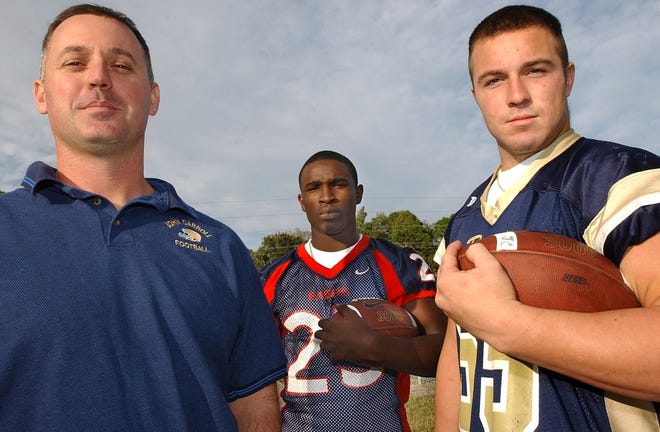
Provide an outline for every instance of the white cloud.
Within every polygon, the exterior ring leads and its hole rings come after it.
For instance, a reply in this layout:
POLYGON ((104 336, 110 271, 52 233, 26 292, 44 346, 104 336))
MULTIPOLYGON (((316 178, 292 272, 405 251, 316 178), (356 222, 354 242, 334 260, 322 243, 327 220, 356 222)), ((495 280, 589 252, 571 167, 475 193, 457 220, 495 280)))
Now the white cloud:
MULTIPOLYGON (((453 212, 470 192, 496 165, 496 150, 470 94, 466 65, 467 38, 473 27, 489 13, 507 3, 491 2, 488 7, 462 1, 333 0, 325 1, 219 1, 165 2, 146 0, 138 3, 115 0, 105 3, 128 14, 136 22, 149 43, 162 96, 160 112, 150 122, 147 135, 146 175, 164 178, 175 185, 182 197, 200 210, 229 223, 253 249, 259 246, 262 235, 308 225, 296 201, 298 168, 312 152, 327 147, 344 153, 354 160, 367 192, 363 203, 370 216, 406 208, 430 223, 453 212)), ((574 127, 582 134, 660 150, 660 82, 653 76, 659 65, 660 13, 657 0, 633 2, 605 1, 566 2, 534 2, 555 13, 562 21, 572 59, 577 63, 577 82, 570 100, 574 127)), ((46 118, 35 113, 32 101, 32 81, 37 73, 41 38, 50 20, 68 4, 28 0, 2 4, 0 12, 7 24, 0 31, 0 190, 10 190, 19 183, 30 160, 53 162, 53 151, 46 118)))

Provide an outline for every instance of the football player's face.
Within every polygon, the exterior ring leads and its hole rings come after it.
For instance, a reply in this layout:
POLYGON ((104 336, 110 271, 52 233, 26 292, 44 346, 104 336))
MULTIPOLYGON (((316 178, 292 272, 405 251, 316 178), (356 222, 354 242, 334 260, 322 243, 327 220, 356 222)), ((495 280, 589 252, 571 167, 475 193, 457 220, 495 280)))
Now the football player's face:
POLYGON ((507 169, 546 147, 570 128, 569 113, 567 98, 571 92, 574 76, 574 66, 571 62, 564 68, 555 39, 549 31, 538 26, 507 32, 492 37, 479 40, 475 43, 470 59, 470 67, 473 80, 472 92, 484 118, 487 128, 497 141, 502 161, 502 168, 507 169))
POLYGON ((301 208, 310 223, 312 232, 312 238, 316 240, 323 237, 330 237, 348 244, 356 241, 356 205, 361 202, 363 189, 361 185, 356 185, 348 167, 341 162, 333 160, 318 160, 307 165, 302 172, 300 182, 301 192, 298 197, 301 208))

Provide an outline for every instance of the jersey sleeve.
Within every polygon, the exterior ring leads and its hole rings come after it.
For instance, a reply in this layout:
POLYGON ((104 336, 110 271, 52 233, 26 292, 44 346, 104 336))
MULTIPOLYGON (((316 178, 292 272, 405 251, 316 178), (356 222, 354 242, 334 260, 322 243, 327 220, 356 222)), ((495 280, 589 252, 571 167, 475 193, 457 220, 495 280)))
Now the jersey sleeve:
POLYGON ((618 265, 627 249, 648 239, 660 230, 660 157, 645 150, 594 140, 586 140, 571 162, 565 188, 569 190, 578 190, 582 193, 576 197, 584 208, 583 212, 589 219, 583 234, 586 243, 609 258, 618 265), (589 187, 571 187, 571 185, 584 183, 583 178, 590 178, 589 187))
POLYGON ((655 234, 660 230, 660 169, 641 171, 625 177, 617 182, 610 188, 607 201, 585 231, 585 240, 598 250, 618 264, 621 260, 628 247, 641 243, 655 234))
POLYGON ((281 277, 281 276, 287 268, 291 262, 291 257, 288 255, 274 260, 259 270, 261 281, 266 299, 269 304, 274 300, 276 294, 277 284, 281 277))
POLYGON ((413 300, 424 298, 433 298, 435 294, 435 277, 429 266, 420 254, 411 248, 397 246, 381 239, 372 239, 372 252, 377 262, 384 280, 388 301, 403 306, 413 300))

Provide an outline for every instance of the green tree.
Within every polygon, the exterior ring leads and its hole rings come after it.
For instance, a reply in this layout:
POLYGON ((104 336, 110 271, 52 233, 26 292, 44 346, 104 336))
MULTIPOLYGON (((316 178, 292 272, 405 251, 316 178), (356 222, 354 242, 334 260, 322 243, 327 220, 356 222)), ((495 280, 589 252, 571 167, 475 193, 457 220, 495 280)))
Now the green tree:
POLYGON ((287 253, 306 241, 310 238, 310 233, 302 230, 295 230, 287 232, 280 232, 268 235, 263 238, 260 247, 255 251, 251 251, 251 256, 256 267, 259 268, 276 258, 281 256, 287 253))
POLYGON ((443 237, 450 220, 453 215, 451 215, 442 218, 435 222, 432 226, 433 235, 435 240, 439 243, 443 237))
POLYGON ((388 215, 379 212, 373 219, 365 223, 361 231, 364 234, 374 237, 386 239, 398 245, 410 247, 414 249, 430 264, 439 242, 435 239, 432 227, 422 221, 411 212, 407 210, 393 212, 388 215))
POLYGON ((366 222, 367 213, 364 207, 365 206, 361 206, 358 210, 356 214, 356 221, 357 231, 359 232, 363 232, 363 229, 366 222))

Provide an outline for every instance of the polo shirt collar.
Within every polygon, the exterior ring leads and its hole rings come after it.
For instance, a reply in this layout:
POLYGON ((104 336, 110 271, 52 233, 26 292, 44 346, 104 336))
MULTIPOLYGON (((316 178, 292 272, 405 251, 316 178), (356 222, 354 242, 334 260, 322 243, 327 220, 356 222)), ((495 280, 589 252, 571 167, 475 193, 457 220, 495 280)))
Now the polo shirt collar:
MULTIPOLYGON (((26 189, 35 195, 43 188, 52 187, 68 195, 74 199, 86 199, 96 196, 97 194, 67 186, 57 179, 55 168, 41 161, 36 161, 29 166, 21 184, 26 189)), ((179 197, 172 185, 165 181, 154 178, 146 178, 147 182, 157 191, 153 194, 139 197, 126 204, 130 205, 134 203, 148 204, 153 206, 162 212, 172 209, 179 209, 184 211, 194 217, 198 217, 196 211, 179 197)))

